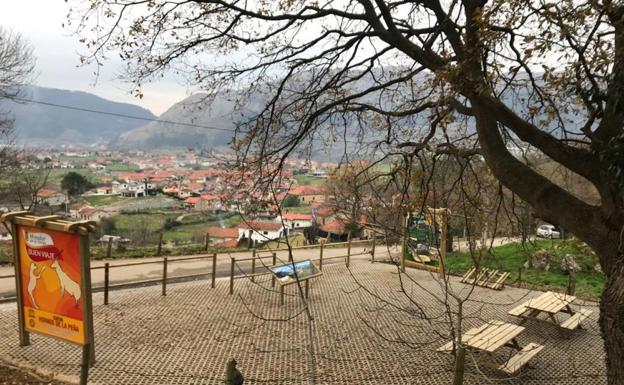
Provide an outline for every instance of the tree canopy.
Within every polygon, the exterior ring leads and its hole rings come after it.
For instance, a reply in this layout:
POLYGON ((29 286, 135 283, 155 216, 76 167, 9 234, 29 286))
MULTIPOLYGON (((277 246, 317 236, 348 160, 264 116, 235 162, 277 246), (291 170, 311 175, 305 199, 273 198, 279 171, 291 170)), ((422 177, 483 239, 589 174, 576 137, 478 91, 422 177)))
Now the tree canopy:
POLYGON ((623 160, 624 125, 624 5, 621 1, 599 0, 549 2, 542 0, 436 0, 254 1, 218 0, 188 1, 88 0, 84 11, 75 11, 73 23, 83 35, 90 52, 83 59, 100 61, 113 51, 128 63, 126 76, 135 83, 140 96, 140 85, 172 70, 212 93, 225 90, 232 93, 242 110, 259 94, 265 102, 254 118, 239 122, 234 145, 246 165, 259 162, 258 180, 264 170, 278 170, 287 157, 326 142, 341 140, 349 152, 374 156, 379 160, 394 157, 412 159, 427 151, 458 157, 481 156, 500 183, 533 207, 537 216, 564 227, 589 244, 596 252, 609 279, 602 299, 601 326, 605 339, 609 382, 624 383, 624 237, 623 160), (526 150, 536 151, 590 182, 601 199, 599 204, 587 202, 545 177, 521 157, 526 150))
POLYGON ((66 174, 61 181, 61 185, 62 189, 67 191, 70 196, 74 196, 82 194, 95 186, 87 178, 80 174, 72 171, 66 174))

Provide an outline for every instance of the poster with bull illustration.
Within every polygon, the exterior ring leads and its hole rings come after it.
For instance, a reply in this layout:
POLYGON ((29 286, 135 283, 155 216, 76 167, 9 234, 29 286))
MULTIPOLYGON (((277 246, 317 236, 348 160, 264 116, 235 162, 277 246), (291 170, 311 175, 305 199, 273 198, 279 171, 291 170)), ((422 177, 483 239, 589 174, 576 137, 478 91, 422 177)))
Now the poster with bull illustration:
POLYGON ((82 296, 81 281, 80 235, 21 225, 17 225, 20 265, 22 304, 24 311, 24 326, 26 330, 51 336, 81 345, 86 344, 85 326, 83 317, 84 300, 82 296))

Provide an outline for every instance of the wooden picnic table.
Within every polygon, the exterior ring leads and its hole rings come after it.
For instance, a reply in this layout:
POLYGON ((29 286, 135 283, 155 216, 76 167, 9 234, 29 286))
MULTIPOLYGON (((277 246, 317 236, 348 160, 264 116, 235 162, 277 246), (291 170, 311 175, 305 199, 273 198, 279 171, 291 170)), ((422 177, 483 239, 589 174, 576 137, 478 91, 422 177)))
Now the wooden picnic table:
MULTIPOLYGON (((517 336, 525 330, 525 327, 514 324, 493 320, 479 327, 468 330, 463 334, 462 343, 467 348, 488 353, 492 353, 505 346, 520 351, 504 363, 497 368, 508 374, 512 374, 518 371, 522 367, 544 347, 541 345, 531 343, 522 348, 516 339, 517 336)), ((450 352, 453 348, 453 340, 438 349, 441 352, 450 352)))
POLYGON ((580 309, 577 313, 569 306, 576 300, 575 296, 565 294, 550 292, 546 292, 535 298, 529 300, 508 312, 509 314, 523 318, 521 325, 529 319, 549 322, 563 328, 572 329, 579 327, 581 322, 593 312, 587 309, 580 309), (559 313, 569 314, 570 317, 561 322, 556 318, 559 313), (546 314, 546 319, 538 318, 541 314, 546 314))

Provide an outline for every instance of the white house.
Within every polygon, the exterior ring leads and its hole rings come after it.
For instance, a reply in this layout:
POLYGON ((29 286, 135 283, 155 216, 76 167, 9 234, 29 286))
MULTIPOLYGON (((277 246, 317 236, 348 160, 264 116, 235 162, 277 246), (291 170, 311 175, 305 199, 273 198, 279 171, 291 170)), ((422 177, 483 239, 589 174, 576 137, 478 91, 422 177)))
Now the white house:
POLYGON ((238 226, 239 240, 243 238, 251 238, 253 245, 264 243, 268 241, 279 239, 287 235, 287 230, 281 223, 256 221, 245 221, 238 226))
POLYGON ((293 213, 285 212, 282 216, 277 218, 277 222, 284 222, 286 228, 291 229, 301 229, 311 227, 313 222, 313 216, 310 214, 305 214, 293 213))
POLYGON ((127 182, 113 182, 112 187, 113 194, 120 194, 125 197, 142 197, 146 196, 148 191, 154 189, 153 184, 148 182, 129 181, 127 182))

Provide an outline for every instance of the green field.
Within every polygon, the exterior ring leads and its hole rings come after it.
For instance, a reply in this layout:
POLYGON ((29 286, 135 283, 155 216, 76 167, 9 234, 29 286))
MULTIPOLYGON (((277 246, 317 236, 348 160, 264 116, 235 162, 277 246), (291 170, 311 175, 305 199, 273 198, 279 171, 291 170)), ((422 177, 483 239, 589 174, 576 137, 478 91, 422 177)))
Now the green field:
POLYGON ((132 172, 141 170, 141 169, 138 165, 132 164, 112 163, 114 164, 107 165, 107 170, 113 172, 132 172))
POLYGON ((474 265, 475 260, 480 260, 482 267, 491 268, 511 272, 507 282, 514 282, 528 288, 565 290, 568 284, 569 276, 567 272, 561 269, 561 260, 567 254, 573 255, 582 270, 577 273, 576 294, 581 296, 598 299, 605 282, 605 276, 594 271, 593 268, 598 261, 596 257, 592 255, 576 241, 562 241, 538 240, 537 242, 524 244, 514 243, 492 248, 490 253, 484 252, 480 258, 476 254, 474 258, 468 252, 454 253, 448 253, 445 263, 446 268, 449 273, 462 274, 474 265), (524 267, 531 253, 543 249, 553 256, 550 269, 547 271, 524 267), (521 277, 520 283, 518 280, 520 273, 521 277))
POLYGON ((93 206, 106 206, 116 204, 124 201, 125 200, 134 199, 132 198, 126 198, 119 196, 85 196, 81 198, 84 202, 93 206))
POLYGON ((310 176, 306 175, 295 175, 294 177, 296 181, 297 181, 299 185, 312 185, 316 186, 325 184, 324 183, 326 178, 310 176))
POLYGON ((95 174, 92 170, 85 168, 77 168, 75 169, 51 169, 48 178, 48 185, 55 188, 60 189, 62 179, 67 173, 71 172, 75 172, 80 174, 87 178, 90 181, 95 184, 101 183, 101 177, 95 174))

